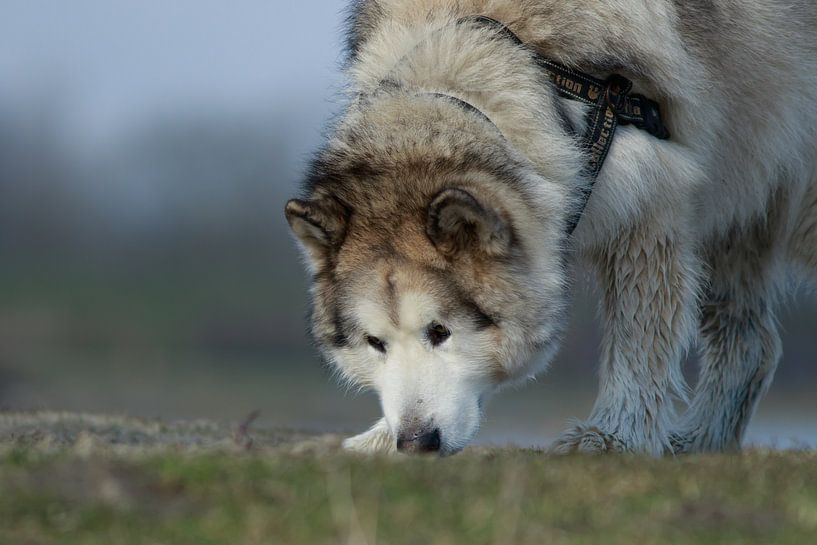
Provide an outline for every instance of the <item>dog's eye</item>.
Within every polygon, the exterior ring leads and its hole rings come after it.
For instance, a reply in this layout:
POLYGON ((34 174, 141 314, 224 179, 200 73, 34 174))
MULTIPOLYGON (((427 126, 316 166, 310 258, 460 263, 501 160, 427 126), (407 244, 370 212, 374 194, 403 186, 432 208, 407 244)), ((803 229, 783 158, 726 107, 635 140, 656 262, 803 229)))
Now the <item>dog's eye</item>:
POLYGON ((428 327, 426 333, 427 337, 433 346, 438 346, 451 336, 451 331, 443 325, 433 321, 428 327))
POLYGON ((386 353, 386 347, 384 342, 378 338, 373 336, 367 335, 366 338, 367 343, 376 350, 382 353, 386 353))

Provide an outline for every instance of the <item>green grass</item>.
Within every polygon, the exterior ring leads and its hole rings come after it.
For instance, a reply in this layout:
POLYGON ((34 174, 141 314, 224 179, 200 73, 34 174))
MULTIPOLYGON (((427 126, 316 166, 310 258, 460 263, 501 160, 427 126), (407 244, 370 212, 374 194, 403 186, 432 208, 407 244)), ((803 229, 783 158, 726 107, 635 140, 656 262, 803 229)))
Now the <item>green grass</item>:
POLYGON ((228 427, 208 423, 178 424, 59 415, 43 418, 26 415, 0 418, 0 543, 19 544, 355 544, 709 544, 788 543, 800 545, 817 542, 817 453, 760 451, 658 460, 627 456, 589 457, 553 457, 537 451, 474 449, 448 459, 360 458, 338 452, 336 437, 310 438, 290 432, 253 431, 254 445, 248 449, 235 443, 228 427))

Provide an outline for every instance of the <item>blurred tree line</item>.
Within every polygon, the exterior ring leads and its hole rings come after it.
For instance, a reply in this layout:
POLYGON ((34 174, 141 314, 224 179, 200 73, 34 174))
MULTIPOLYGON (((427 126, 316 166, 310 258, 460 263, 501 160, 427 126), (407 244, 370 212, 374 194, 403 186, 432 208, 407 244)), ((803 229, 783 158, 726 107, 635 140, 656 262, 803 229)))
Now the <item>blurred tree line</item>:
MULTIPOLYGON (((46 103, 30 109, 0 108, 0 403, 26 404, 11 386, 78 374, 92 378, 105 369, 110 380, 173 368, 199 370, 207 366, 263 368, 267 373, 301 372, 305 367, 320 368, 305 332, 307 279, 283 218, 283 203, 294 193, 307 156, 302 150, 316 146, 317 135, 303 128, 304 111, 278 109, 274 113, 192 112, 154 118, 114 138, 91 146, 63 123, 58 108, 46 103)), ((570 334, 556 367, 568 383, 593 391, 599 329, 593 319, 594 295, 579 293, 570 334)), ((813 342, 817 313, 813 304, 786 313, 786 360, 778 387, 803 388, 803 376, 817 377, 817 348, 813 342)), ((54 384, 55 391, 69 383, 54 384)))

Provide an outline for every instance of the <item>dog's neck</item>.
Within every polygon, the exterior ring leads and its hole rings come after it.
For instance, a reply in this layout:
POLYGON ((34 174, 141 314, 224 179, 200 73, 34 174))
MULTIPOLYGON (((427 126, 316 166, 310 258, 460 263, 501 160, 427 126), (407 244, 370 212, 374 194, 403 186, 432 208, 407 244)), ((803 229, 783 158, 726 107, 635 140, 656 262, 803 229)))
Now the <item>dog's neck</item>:
POLYGON ((580 127, 583 122, 584 107, 559 98, 548 83, 546 76, 531 58, 530 52, 508 40, 497 39, 495 29, 456 24, 456 20, 445 18, 411 26, 387 24, 381 33, 372 37, 350 68, 354 91, 363 94, 381 91, 385 83, 409 92, 444 94, 463 100, 487 116, 514 148, 530 161, 539 175, 570 190, 579 182, 583 159, 574 139, 566 130, 564 120, 565 111, 575 126, 580 127))
MULTIPOLYGON (((492 29, 456 23, 469 14, 453 8, 441 16, 435 11, 406 14, 394 3, 371 28, 355 49, 349 68, 352 92, 361 94, 376 93, 385 81, 400 89, 417 93, 442 93, 464 100, 488 116, 517 153, 526 159, 540 178, 549 182, 549 187, 538 195, 542 202, 553 199, 555 190, 566 207, 586 183, 582 176, 586 158, 575 137, 565 130, 561 112, 567 111, 578 133, 583 131, 586 107, 580 103, 560 98, 547 81, 547 77, 532 58, 529 50, 505 39, 497 39, 492 29)), ((679 84, 679 78, 693 79, 682 64, 662 55, 663 48, 637 49, 595 40, 591 49, 582 38, 594 33, 602 37, 604 30, 593 17, 579 25, 564 27, 563 15, 553 12, 554 23, 535 16, 525 20, 514 18, 513 30, 527 45, 546 57, 584 68, 597 77, 606 77, 613 69, 635 81, 635 91, 652 96, 673 96, 690 87, 679 84), (607 52, 600 52, 599 47, 609 45, 607 52), (642 58, 648 62, 640 64, 634 60, 642 58)), ((649 198, 647 193, 635 194, 627 190, 646 175, 654 176, 655 156, 661 153, 656 138, 625 126, 605 163, 584 216, 590 217, 576 233, 576 244, 584 246, 598 242, 630 219, 627 214, 597 214, 615 200, 622 211, 638 209, 637 201, 649 198)), ((657 13, 655 22, 657 29, 669 26, 668 13, 657 13)), ((637 17, 621 32, 638 36, 637 17)), ((413 115, 414 107, 410 100, 405 100, 405 115, 413 115)), ((678 37, 665 28, 666 39, 672 41, 678 37)), ((553 10, 567 10, 563 3, 554 3, 553 10)), ((492 12, 487 13, 502 23, 508 20, 492 12)), ((624 42, 637 45, 640 40, 633 38, 624 42)), ((600 6, 588 5, 590 11, 600 6)), ((658 32, 652 29, 650 39, 658 32)))

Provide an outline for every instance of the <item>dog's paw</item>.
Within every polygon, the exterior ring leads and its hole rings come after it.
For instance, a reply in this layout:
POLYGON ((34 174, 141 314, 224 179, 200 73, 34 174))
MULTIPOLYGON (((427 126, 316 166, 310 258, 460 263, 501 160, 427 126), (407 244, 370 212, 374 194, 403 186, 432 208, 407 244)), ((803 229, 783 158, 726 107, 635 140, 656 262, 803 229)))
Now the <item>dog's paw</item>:
POLYGON ((685 432, 678 431, 670 433, 669 441, 673 454, 683 454, 697 451, 697 434, 693 432, 683 431, 685 432))
POLYGON ((703 427, 685 427, 670 434, 669 439, 673 454, 682 454, 729 451, 738 451, 741 447, 739 440, 733 435, 728 435, 721 433, 715 433, 703 427))
POLYGON ((348 438, 342 442, 343 449, 348 451, 367 454, 392 453, 396 451, 396 442, 383 418, 369 430, 361 434, 348 438))
POLYGON ((559 454, 582 453, 592 453, 597 454, 606 453, 627 452, 631 450, 626 443, 615 435, 604 431, 592 424, 580 424, 564 432, 551 448, 552 452, 559 454))

